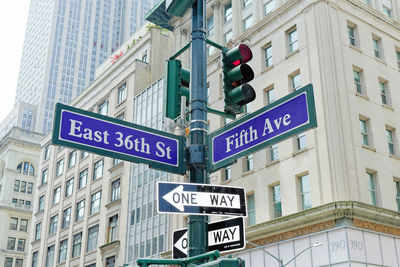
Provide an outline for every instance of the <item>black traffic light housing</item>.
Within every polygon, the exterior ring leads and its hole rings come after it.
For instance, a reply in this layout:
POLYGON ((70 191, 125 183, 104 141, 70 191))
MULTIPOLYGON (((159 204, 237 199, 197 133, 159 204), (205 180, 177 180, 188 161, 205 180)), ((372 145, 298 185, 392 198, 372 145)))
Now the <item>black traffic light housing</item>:
POLYGON ((251 102, 255 99, 256 95, 254 89, 246 83, 250 81, 254 78, 254 73, 251 67, 245 63, 252 59, 252 51, 246 44, 240 44, 237 46, 227 51, 222 50, 223 72, 224 100, 225 100, 225 113, 238 114, 243 112, 243 106, 251 102))

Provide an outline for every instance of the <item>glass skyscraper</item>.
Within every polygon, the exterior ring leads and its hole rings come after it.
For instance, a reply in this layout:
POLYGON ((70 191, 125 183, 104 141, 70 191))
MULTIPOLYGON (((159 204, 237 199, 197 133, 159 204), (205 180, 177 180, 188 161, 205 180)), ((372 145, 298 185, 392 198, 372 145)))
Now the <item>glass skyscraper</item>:
POLYGON ((36 106, 36 113, 31 115, 32 123, 25 128, 29 130, 46 133, 51 131, 54 106, 56 102, 68 103, 95 79, 95 70, 99 65, 108 60, 118 47, 137 31, 144 22, 144 16, 158 0, 62 0, 58 1, 48 0, 31 0, 16 94, 15 103, 24 102, 36 106))

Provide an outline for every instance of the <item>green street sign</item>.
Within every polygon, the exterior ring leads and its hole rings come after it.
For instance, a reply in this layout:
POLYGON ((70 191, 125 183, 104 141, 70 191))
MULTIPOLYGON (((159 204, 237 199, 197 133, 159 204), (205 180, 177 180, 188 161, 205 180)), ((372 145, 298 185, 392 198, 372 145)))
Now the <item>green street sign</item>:
POLYGON ((185 139, 182 137, 139 125, 131 123, 58 103, 57 102, 55 110, 55 115, 52 136, 52 144, 59 145, 89 151, 97 154, 129 161, 137 163, 142 163, 147 164, 152 168, 173 173, 182 174, 186 174, 186 164, 184 160, 184 155, 185 139))
POLYGON ((232 123, 217 130, 208 136, 209 155, 208 156, 208 170, 212 172, 232 164, 236 159, 246 155, 251 154, 259 150, 317 126, 313 90, 313 86, 310 84, 264 107, 237 120, 232 123))

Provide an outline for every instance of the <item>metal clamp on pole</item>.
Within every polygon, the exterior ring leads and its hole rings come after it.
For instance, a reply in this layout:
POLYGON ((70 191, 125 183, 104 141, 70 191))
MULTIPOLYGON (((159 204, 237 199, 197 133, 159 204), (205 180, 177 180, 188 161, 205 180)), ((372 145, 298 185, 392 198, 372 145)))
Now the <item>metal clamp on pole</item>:
POLYGON ((188 153, 187 154, 188 159, 187 157, 188 166, 189 166, 198 165, 196 166, 203 165, 201 166, 205 165, 205 157, 206 155, 205 150, 205 146, 200 144, 192 144, 186 148, 188 153))

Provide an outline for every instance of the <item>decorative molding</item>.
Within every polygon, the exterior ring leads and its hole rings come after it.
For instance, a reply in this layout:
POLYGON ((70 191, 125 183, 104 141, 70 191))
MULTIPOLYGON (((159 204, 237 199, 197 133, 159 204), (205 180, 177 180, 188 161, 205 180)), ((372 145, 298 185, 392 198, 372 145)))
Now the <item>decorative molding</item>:
POLYGON ((262 240, 269 243, 290 238, 335 227, 335 221, 342 218, 350 219, 367 229, 391 234, 400 236, 400 213, 359 202, 351 201, 340 201, 330 203, 269 221, 250 227, 246 230, 246 236, 248 240, 262 240))

